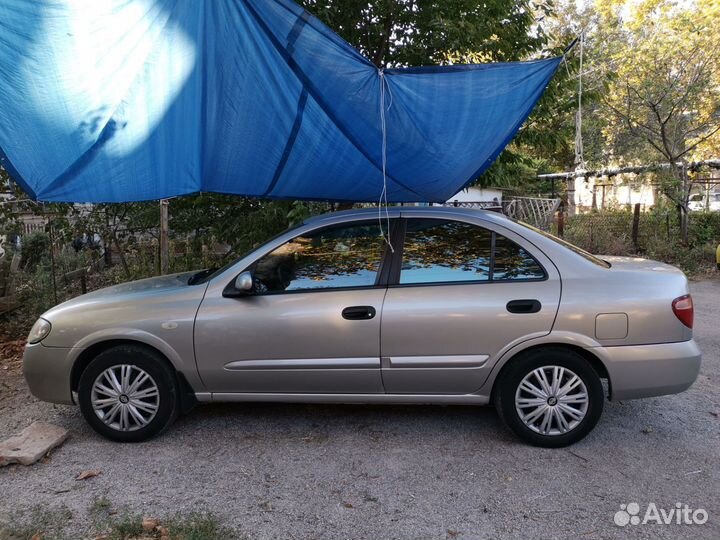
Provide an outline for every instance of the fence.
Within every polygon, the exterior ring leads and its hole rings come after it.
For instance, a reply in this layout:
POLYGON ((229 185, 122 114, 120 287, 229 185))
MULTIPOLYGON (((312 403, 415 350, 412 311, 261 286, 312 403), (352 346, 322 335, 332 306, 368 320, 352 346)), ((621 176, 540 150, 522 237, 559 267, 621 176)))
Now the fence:
POLYGON ((693 212, 689 213, 688 244, 682 243, 678 211, 672 208, 652 208, 644 209, 637 205, 632 211, 624 210, 607 210, 569 216, 558 213, 551 227, 551 232, 592 253, 611 255, 640 255, 678 265, 691 272, 704 272, 714 269, 714 251, 720 241, 720 212, 693 212))
POLYGON ((501 212, 510 217, 522 221, 539 228, 544 229, 548 229, 552 223, 553 217, 560 205, 560 199, 552 198, 510 197, 502 201, 454 202, 444 204, 446 206, 482 209, 501 212))

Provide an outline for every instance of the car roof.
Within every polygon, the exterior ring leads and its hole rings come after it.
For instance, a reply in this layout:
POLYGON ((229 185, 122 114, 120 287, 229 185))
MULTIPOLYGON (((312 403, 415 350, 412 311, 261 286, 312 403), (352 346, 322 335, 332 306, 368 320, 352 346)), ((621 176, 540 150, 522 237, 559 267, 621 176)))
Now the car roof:
POLYGON ((311 217, 305 220, 304 224, 314 224, 324 222, 332 223, 336 221, 348 221, 348 218, 354 218, 358 220, 367 219, 409 217, 420 214, 422 217, 457 218, 464 216, 473 217, 479 217, 485 220, 495 222, 507 222, 508 218, 500 212, 475 208, 435 206, 391 206, 379 208, 375 207, 353 209, 335 212, 331 212, 311 217))

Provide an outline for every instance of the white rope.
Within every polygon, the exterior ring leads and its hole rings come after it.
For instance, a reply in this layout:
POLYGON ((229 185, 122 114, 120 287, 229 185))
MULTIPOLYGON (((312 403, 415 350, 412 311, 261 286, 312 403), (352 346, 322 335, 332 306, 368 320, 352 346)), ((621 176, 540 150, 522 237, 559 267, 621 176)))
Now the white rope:
MULTIPOLYGON (((390 237, 390 221, 387 197, 387 139, 385 98, 386 90, 386 84, 384 71, 381 67, 378 71, 380 84, 380 113, 382 136, 382 164, 383 186, 378 203, 378 218, 381 235, 389 247, 393 254, 394 250, 390 237), (383 207, 387 224, 387 236, 383 229, 383 207)), ((389 111, 392 106, 392 92, 388 84, 388 91, 390 94, 390 104, 387 110, 389 111)))

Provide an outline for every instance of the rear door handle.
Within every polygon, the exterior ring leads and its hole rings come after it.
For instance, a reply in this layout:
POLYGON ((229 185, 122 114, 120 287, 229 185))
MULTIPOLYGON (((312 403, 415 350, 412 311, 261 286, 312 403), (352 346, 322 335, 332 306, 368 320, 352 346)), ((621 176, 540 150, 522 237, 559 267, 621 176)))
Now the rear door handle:
POLYGON ((351 306, 343 309, 342 314, 343 318, 349 320, 368 320, 374 318, 376 314, 375 308, 371 306, 351 306))
POLYGON ((540 311, 542 306, 538 300, 530 299, 520 299, 508 302, 506 306, 507 311, 511 313, 522 314, 529 314, 536 313, 540 311))

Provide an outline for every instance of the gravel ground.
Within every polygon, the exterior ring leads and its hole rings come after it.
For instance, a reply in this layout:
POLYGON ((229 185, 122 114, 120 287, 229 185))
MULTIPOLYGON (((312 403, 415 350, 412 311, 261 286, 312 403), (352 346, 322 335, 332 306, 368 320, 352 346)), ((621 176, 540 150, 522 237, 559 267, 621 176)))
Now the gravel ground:
POLYGON ((0 440, 39 419, 70 428, 71 438, 46 461, 31 467, 12 466, 0 470, 0 516, 39 505, 50 510, 66 505, 74 513, 69 525, 73 538, 81 537, 87 526, 89 508, 98 497, 107 497, 113 505, 156 516, 207 509, 250 538, 669 538, 720 538, 720 281, 704 281, 691 284, 696 306, 695 334, 705 358, 698 382, 683 395, 607 404, 601 422, 587 438, 569 449, 549 450, 522 445, 503 428, 492 408, 413 406, 208 405, 197 408, 157 440, 133 446, 110 443, 91 432, 75 408, 41 403, 30 397, 14 365, 0 372, 0 440), (710 519, 705 525, 614 525, 613 517, 621 505, 637 501, 643 512, 650 501, 667 511, 679 503, 706 510, 710 519), (98 477, 76 482, 75 475, 90 468, 103 471, 98 477))

